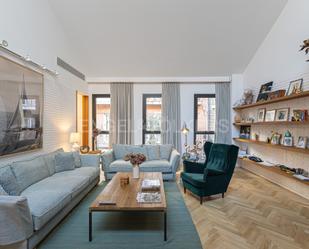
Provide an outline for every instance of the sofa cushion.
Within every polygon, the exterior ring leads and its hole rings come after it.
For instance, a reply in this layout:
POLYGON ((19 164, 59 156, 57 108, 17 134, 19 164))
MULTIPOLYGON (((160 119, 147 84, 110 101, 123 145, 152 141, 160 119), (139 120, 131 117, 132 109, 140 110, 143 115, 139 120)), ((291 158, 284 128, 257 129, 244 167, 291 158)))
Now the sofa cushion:
POLYGON ((204 174, 194 173, 190 173, 182 172, 181 174, 181 178, 185 181, 198 188, 202 188, 205 187, 206 183, 203 178, 204 178, 204 174))
POLYGON ((40 156, 29 160, 16 162, 12 163, 11 168, 22 191, 31 185, 47 177, 49 177, 49 170, 42 156, 40 156))
POLYGON ((172 172, 172 168, 170 162, 166 160, 152 160, 150 161, 146 161, 140 165, 140 170, 143 172, 172 172))
POLYGON ((110 166, 110 171, 113 172, 128 172, 132 171, 132 164, 128 161, 124 161, 123 159, 119 159, 114 161, 110 164, 109 168, 110 166))
POLYGON ((114 144, 113 146, 113 150, 115 158, 115 159, 119 160, 120 159, 124 159, 125 156, 130 153, 141 153, 145 155, 147 158, 147 149, 140 145, 132 145, 118 144, 114 144))
POLYGON ((65 178, 66 177, 83 177, 87 178, 89 183, 90 183, 95 179, 99 177, 100 173, 100 169, 97 167, 82 167, 80 168, 76 168, 75 170, 71 171, 66 171, 58 173, 57 172, 57 177, 61 177, 60 176, 65 178))
POLYGON ((77 152, 73 152, 74 162, 76 168, 80 168, 82 166, 81 159, 79 152, 75 151, 77 152))
POLYGON ((146 148, 147 153, 148 157, 148 160, 159 160, 160 158, 160 150, 159 145, 145 145, 142 147, 146 148))
POLYGON ((6 195, 7 197, 8 194, 3 188, 0 184, 0 195, 3 195, 1 196, 6 195))
POLYGON ((48 167, 50 174, 51 175, 55 174, 55 155, 61 152, 65 152, 64 151, 61 147, 61 149, 59 149, 55 151, 49 153, 43 156, 43 158, 45 162, 48 167))
POLYGON ((44 180, 40 182, 31 186, 21 193, 21 195, 27 198, 34 225, 34 230, 38 230, 41 228, 59 212, 66 205, 70 202, 71 198, 71 193, 65 188, 61 188, 56 186, 52 187, 48 187, 44 186, 44 180))
POLYGON ((170 160, 168 159, 170 159, 170 155, 172 151, 173 147, 173 145, 169 144, 163 144, 165 145, 160 145, 160 159, 170 160))
POLYGON ((55 169, 56 173, 62 172, 63 171, 72 170, 75 168, 75 164, 73 154, 72 152, 61 152, 55 155, 55 169))
POLYGON ((5 191, 7 193, 10 195, 16 196, 20 194, 21 190, 21 189, 11 169, 10 165, 6 165, 0 168, 0 184, 5 191))

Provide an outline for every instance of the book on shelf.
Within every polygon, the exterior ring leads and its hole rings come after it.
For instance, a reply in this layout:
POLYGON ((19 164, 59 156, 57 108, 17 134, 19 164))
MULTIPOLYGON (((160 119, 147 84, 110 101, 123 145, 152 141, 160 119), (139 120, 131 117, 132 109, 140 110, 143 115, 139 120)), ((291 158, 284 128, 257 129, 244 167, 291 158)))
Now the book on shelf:
POLYGON ((158 192, 138 192, 136 198, 138 203, 160 203, 161 201, 161 194, 158 192))
POLYGON ((158 179, 144 179, 142 182, 141 187, 142 191, 160 191, 160 180, 158 179))

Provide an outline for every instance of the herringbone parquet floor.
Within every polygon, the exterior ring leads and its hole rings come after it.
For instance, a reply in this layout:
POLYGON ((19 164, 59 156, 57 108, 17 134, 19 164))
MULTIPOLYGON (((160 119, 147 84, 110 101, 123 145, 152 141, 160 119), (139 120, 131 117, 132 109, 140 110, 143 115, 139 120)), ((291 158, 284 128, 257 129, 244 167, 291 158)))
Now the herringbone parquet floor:
MULTIPOLYGON (((205 199, 203 205, 200 205, 198 200, 189 193, 183 195, 187 206, 198 231, 203 247, 209 249, 248 249, 252 248, 263 249, 291 249, 304 248, 309 249, 309 201, 243 169, 237 169, 234 175, 227 193, 223 200, 220 195, 205 199)), ((179 187, 183 193, 181 183, 179 183, 179 187)))

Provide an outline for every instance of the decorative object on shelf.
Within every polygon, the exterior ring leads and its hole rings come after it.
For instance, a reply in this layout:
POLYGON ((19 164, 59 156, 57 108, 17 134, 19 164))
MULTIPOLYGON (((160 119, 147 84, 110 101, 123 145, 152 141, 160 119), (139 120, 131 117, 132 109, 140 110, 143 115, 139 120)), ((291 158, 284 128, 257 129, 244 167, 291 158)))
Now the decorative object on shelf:
POLYGON ((264 108, 260 109, 258 109, 257 122, 264 122, 265 118, 266 109, 264 108))
POLYGON ((43 133, 42 135, 43 125, 42 117, 43 109, 43 75, 31 69, 0 56, 1 71, 0 90, 0 156, 41 149, 43 142, 43 133))
POLYGON ((307 145, 307 142, 308 138, 303 136, 301 136, 298 138, 298 142, 296 147, 305 149, 307 145))
POLYGON ((279 145, 281 140, 281 137, 282 135, 276 132, 272 134, 271 140, 271 144, 279 145))
POLYGON ((257 98, 257 101, 256 102, 264 101, 268 100, 269 93, 271 92, 273 84, 272 80, 271 82, 266 83, 261 86, 259 94, 257 98))
POLYGON ((253 133, 253 138, 255 141, 259 141, 259 134, 255 133, 253 133))
MULTIPOLYGON (((307 55, 309 52, 309 39, 305 40, 304 40, 302 45, 301 46, 300 52, 301 51, 303 51, 304 50, 307 55)), ((306 61, 309 62, 309 59, 306 61)))
POLYGON ((5 47, 5 48, 8 47, 8 42, 6 40, 2 40, 0 43, 0 46, 5 47))
POLYGON ((144 154, 140 153, 128 153, 124 158, 125 161, 130 161, 133 167, 133 172, 132 172, 134 180, 139 178, 139 168, 140 164, 141 164, 146 160, 146 156, 144 154))
POLYGON ((254 99, 253 91, 250 89, 246 89, 243 94, 242 98, 234 103, 234 107, 245 105, 249 105, 253 103, 253 97, 254 99))
POLYGON ((80 134, 77 132, 73 132, 71 133, 70 134, 70 142, 72 145, 72 149, 70 150, 75 151, 79 151, 80 147, 79 145, 80 141, 80 134))
POLYGON ((190 153, 188 151, 189 147, 187 141, 187 137, 190 130, 187 127, 186 123, 184 122, 183 126, 181 130, 182 134, 184 134, 185 138, 185 144, 184 142, 185 152, 184 152, 182 157, 184 160, 189 159, 190 155, 190 153))
POLYGON ((120 186, 123 187, 127 186, 129 183, 129 177, 127 176, 122 176, 124 177, 120 177, 120 186))
POLYGON ((276 114, 276 110, 268 110, 267 112, 266 110, 265 121, 266 122, 273 122, 275 119, 276 114))
POLYGON ((240 115, 236 114, 234 117, 234 122, 236 123, 240 123, 242 120, 240 115))
POLYGON ((97 150, 97 138, 100 133, 100 129, 96 128, 94 128, 92 132, 93 142, 93 149, 96 150, 97 150))
POLYGON ((249 126, 242 126, 240 130, 240 133, 239 138, 246 139, 250 139, 251 129, 251 127, 249 126))
POLYGON ((307 110, 302 110, 297 109, 293 110, 293 115, 291 120, 293 121, 302 122, 306 121, 307 120, 307 116, 308 112, 307 110))
POLYGON ((286 131, 284 135, 283 141, 283 145, 288 147, 292 147, 293 145, 293 138, 290 132, 291 131, 286 131))
POLYGON ((85 146, 81 146, 80 149, 81 154, 85 154, 89 152, 90 151, 90 147, 87 145, 83 145, 85 146))
POLYGON ((289 85, 288 92, 287 90, 286 96, 297 94, 299 94, 303 91, 302 87, 303 81, 303 79, 299 79, 297 80, 291 81, 289 85))
POLYGON ((271 92, 269 93, 268 100, 272 100, 277 98, 284 97, 286 93, 286 90, 276 90, 278 91, 271 92))
POLYGON ((284 121, 288 121, 289 117, 289 108, 281 108, 283 109, 278 109, 276 110, 276 114, 275 121, 279 121, 280 122, 284 121))

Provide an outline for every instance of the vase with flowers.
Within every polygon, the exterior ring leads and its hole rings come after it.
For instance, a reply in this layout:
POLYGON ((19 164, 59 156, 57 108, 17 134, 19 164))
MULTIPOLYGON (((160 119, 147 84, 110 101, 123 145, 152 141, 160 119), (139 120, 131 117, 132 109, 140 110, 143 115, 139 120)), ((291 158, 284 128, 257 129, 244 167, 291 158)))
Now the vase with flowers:
POLYGON ((131 165, 132 163, 133 169, 132 176, 134 179, 138 179, 139 177, 139 170, 140 164, 141 164, 146 160, 146 156, 144 154, 140 153, 128 153, 124 158, 125 161, 130 161, 131 165))

